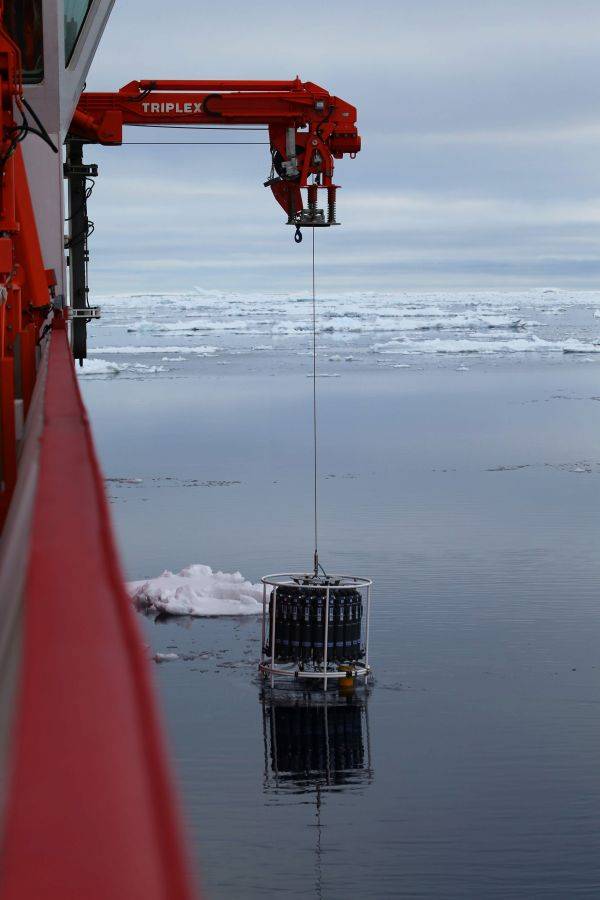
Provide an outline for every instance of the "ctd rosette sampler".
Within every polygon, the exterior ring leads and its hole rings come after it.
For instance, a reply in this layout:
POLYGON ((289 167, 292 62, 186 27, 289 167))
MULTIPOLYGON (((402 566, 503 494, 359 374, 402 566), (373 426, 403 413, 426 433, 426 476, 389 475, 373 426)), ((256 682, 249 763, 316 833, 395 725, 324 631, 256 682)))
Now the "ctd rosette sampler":
POLYGON ((325 690, 329 684, 336 683, 340 689, 352 690, 358 681, 366 682, 371 672, 369 664, 369 627, 372 597, 372 580, 358 576, 329 574, 283 573, 263 577, 262 654, 258 670, 274 684, 275 679, 289 678, 320 683, 325 690))

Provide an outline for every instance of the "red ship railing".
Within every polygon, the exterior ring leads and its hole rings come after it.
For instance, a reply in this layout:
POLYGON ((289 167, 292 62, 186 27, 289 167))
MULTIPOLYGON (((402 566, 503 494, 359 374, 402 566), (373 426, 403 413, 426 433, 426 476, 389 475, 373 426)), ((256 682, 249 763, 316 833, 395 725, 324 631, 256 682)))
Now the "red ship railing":
POLYGON ((95 900, 110 898, 191 898, 193 894, 179 820, 165 758, 148 667, 129 598, 125 592, 113 538, 102 476, 97 462, 90 427, 78 387, 64 324, 59 319, 54 325, 48 348, 43 402, 35 413, 43 419, 38 437, 37 482, 33 496, 27 561, 22 596, 21 659, 8 763, 10 776, 4 816, 4 840, 0 884, 1 900, 74 897, 95 900))
POLYGON ((104 486, 76 376, 62 312, 52 308, 53 275, 44 268, 19 140, 24 134, 13 118, 13 105, 21 102, 19 54, 0 25, 0 531, 0 900, 107 900, 113 898, 148 900, 185 900, 194 896, 176 800, 170 779, 145 652, 125 588, 113 537, 104 486))

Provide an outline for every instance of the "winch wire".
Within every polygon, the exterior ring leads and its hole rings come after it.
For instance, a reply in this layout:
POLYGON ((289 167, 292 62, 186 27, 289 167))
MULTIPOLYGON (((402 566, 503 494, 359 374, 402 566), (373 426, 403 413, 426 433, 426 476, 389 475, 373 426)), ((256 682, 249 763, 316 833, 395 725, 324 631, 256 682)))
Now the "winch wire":
POLYGON ((314 480, 314 573, 316 578, 319 569, 318 546, 318 444, 317 421, 317 354, 316 350, 317 340, 316 315, 316 294, 315 271, 315 228, 312 228, 312 308, 313 342, 313 432, 314 480))

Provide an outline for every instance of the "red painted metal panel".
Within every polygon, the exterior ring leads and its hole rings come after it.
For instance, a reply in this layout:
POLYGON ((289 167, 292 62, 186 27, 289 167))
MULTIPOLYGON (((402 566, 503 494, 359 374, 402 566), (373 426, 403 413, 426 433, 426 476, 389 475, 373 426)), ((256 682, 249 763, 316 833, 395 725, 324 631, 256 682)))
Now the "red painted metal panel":
POLYGON ((0 894, 3 900, 68 900, 122 898, 129 900, 177 900, 194 896, 171 783, 168 775, 147 662, 122 577, 114 545, 104 487, 74 370, 63 322, 58 322, 53 331, 49 354, 39 474, 31 530, 31 540, 24 594, 23 657, 12 750, 11 778, 6 811, 0 894))
POLYGON ((46 307, 49 302, 49 293, 46 273, 44 267, 36 221, 31 199, 26 170, 21 149, 19 146, 14 156, 14 166, 16 195, 16 212, 19 223, 19 228, 14 237, 16 255, 22 268, 23 290, 23 308, 36 307, 46 307))
POLYGON ((0 451, 1 455, 0 516, 0 530, 1 530, 8 508, 16 480, 17 473, 15 420, 14 409, 14 358, 0 357, 0 451))
POLYGON ((20 333, 21 347, 21 361, 20 359, 21 371, 22 397, 24 405, 24 411, 27 415, 35 384, 36 370, 36 326, 32 324, 24 328, 20 333))

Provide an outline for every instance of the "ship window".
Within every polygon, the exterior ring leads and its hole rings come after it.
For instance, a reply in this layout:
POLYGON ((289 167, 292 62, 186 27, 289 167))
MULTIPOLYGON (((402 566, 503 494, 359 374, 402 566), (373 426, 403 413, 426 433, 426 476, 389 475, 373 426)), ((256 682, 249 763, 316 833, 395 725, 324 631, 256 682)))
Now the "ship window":
POLYGON ((71 59, 88 12, 93 0, 64 0, 64 22, 65 44, 65 64, 68 65, 71 59))
POLYGON ((23 82, 28 83, 37 83, 42 81, 44 73, 43 58, 42 0, 14 0, 5 6, 4 23, 10 35, 21 50, 23 70, 23 82))

